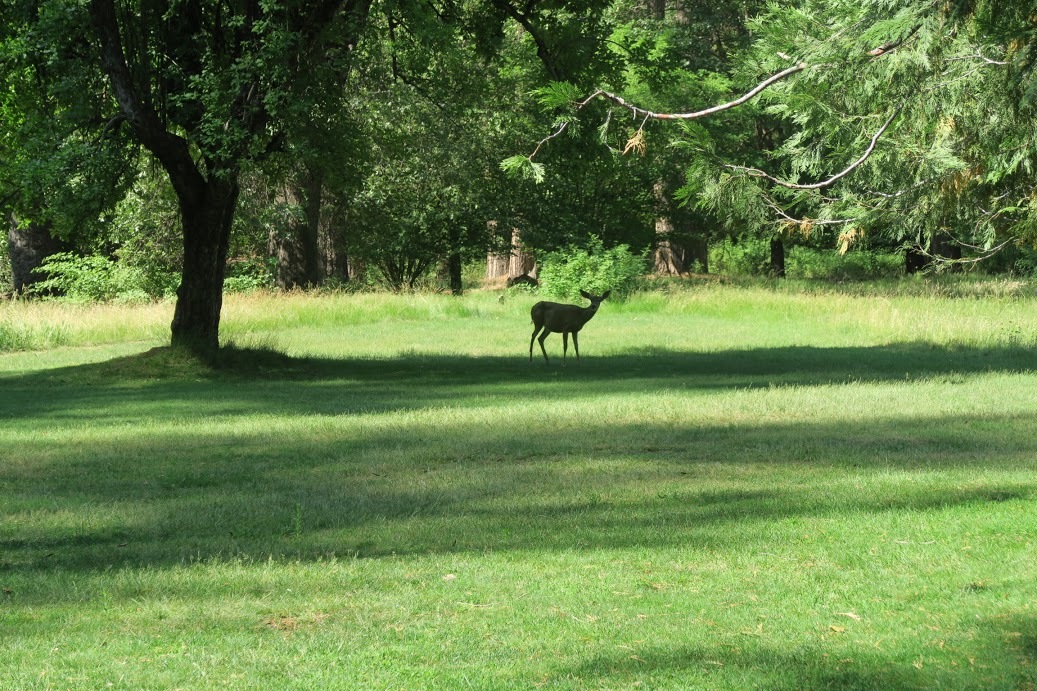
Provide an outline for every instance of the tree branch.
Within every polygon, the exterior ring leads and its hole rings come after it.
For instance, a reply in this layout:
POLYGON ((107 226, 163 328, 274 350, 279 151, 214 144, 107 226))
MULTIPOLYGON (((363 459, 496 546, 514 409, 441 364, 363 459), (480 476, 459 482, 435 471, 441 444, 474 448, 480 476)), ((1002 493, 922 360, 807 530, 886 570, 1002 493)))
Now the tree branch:
POLYGON ((790 183, 775 177, 757 168, 724 164, 724 168, 746 172, 753 177, 762 177, 778 185, 789 189, 806 190, 822 189, 830 186, 849 174, 865 162, 875 150, 878 141, 893 120, 900 112, 902 108, 897 108, 873 136, 867 148, 863 154, 846 168, 821 182, 806 184, 790 183))
POLYGON ((629 110, 636 116, 648 119, 671 120, 687 120, 701 118, 739 106, 750 100, 773 84, 793 74, 806 69, 807 65, 802 62, 773 75, 761 82, 751 90, 740 97, 729 102, 698 111, 686 113, 658 113, 644 109, 629 103, 619 96, 605 90, 599 89, 582 101, 576 103, 577 111, 596 98, 601 97, 611 101, 629 110))
POLYGON ((169 174, 179 196, 188 201, 197 201, 204 179, 191 158, 188 141, 167 131, 154 109, 142 100, 136 89, 124 55, 118 21, 113 0, 91 0, 90 5, 91 20, 100 41, 102 63, 111 83, 115 97, 123 114, 141 143, 157 157, 169 174))
POLYGON ((537 54, 551 78, 556 81, 563 81, 565 77, 555 62, 554 56, 545 38, 530 16, 534 8, 534 2, 528 2, 524 11, 520 11, 507 0, 491 0, 491 4, 496 7, 503 13, 521 25, 533 40, 537 48, 537 54))

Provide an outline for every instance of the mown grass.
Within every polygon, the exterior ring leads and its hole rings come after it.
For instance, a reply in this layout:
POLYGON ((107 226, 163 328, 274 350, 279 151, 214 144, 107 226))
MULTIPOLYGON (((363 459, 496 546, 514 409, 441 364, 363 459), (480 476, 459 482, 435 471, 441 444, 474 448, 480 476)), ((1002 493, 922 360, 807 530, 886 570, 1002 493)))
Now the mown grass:
POLYGON ((0 676, 6 688, 182 687, 366 688, 1028 688, 1037 682, 1037 597, 1034 590, 1037 477, 1037 305, 1025 287, 1007 294, 980 288, 961 297, 914 288, 850 291, 708 284, 608 304, 582 333, 583 366, 528 365, 528 297, 476 294, 459 301, 443 296, 256 296, 228 300, 223 333, 237 345, 208 365, 156 346, 151 324, 169 323, 158 307, 128 332, 106 337, 82 311, 7 312, 18 327, 46 330, 48 318, 69 329, 81 346, 4 354, 0 383, 0 676))

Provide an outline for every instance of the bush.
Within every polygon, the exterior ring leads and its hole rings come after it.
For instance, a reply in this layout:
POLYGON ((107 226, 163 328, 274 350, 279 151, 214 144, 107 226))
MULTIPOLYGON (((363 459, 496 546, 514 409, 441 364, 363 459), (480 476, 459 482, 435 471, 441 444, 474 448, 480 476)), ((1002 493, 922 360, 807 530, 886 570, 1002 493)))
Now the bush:
POLYGON ((809 248, 797 248, 787 257, 786 266, 788 276, 799 278, 854 281, 896 277, 903 273, 904 262, 903 255, 867 250, 851 250, 842 256, 832 250, 817 250, 809 248))
POLYGON ((541 293, 557 298, 575 300, 580 298, 580 289, 598 295, 611 289, 614 297, 625 297, 638 287, 647 268, 647 252, 635 254, 624 244, 606 250, 599 239, 592 239, 588 248, 570 247, 550 253, 542 258, 538 272, 541 293))
MULTIPOLYGON (((842 256, 835 249, 819 249, 786 243, 786 275, 790 278, 833 280, 869 280, 895 277, 902 274, 904 261, 902 254, 862 249, 852 249, 842 256)), ((771 271, 770 258, 770 240, 757 238, 743 240, 737 243, 726 241, 710 248, 710 269, 715 273, 736 276, 769 276, 771 271)))
MULTIPOLYGON (((39 295, 56 294, 76 302, 98 302, 111 301, 136 303, 174 295, 180 277, 167 271, 147 271, 142 267, 96 255, 80 256, 70 253, 59 253, 46 258, 38 271, 49 277, 33 286, 32 293, 39 295)), ((273 282, 271 269, 263 259, 230 262, 223 288, 228 293, 247 292, 270 287, 273 282)))
POLYGON ((127 301, 133 301, 143 296, 146 300, 150 295, 146 289, 148 278, 140 268, 125 265, 97 255, 79 256, 72 253, 59 253, 47 257, 36 271, 50 277, 32 286, 31 293, 41 295, 55 293, 74 301, 107 301, 122 297, 127 301))
POLYGON ((273 287, 274 283, 273 260, 256 259, 232 260, 228 265, 224 283, 224 291, 228 293, 247 293, 273 287))
POLYGON ((736 242, 728 240, 710 247, 710 255, 709 260, 710 268, 713 273, 736 276, 765 276, 770 274, 770 247, 768 239, 746 239, 736 242))

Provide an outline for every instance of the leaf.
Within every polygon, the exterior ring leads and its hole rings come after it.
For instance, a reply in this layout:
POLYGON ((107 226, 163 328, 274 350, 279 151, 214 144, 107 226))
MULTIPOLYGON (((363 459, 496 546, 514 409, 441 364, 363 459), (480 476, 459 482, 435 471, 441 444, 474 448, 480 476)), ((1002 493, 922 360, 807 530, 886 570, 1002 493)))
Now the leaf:
POLYGON ((535 90, 533 94, 540 102, 541 106, 546 110, 568 105, 574 102, 581 96, 581 92, 573 85, 567 82, 552 82, 546 86, 535 90))
POLYGON ((639 129, 627 142, 625 147, 622 153, 625 155, 632 150, 643 156, 646 150, 646 145, 643 130, 639 129))
POLYGON ((841 612, 835 614, 847 617, 857 621, 861 621, 861 617, 855 613, 851 612, 841 612))
POLYGON ((531 179, 538 184, 542 182, 544 178, 545 170, 543 164, 535 163, 526 156, 520 155, 516 155, 503 160, 500 164, 501 169, 510 176, 531 179))

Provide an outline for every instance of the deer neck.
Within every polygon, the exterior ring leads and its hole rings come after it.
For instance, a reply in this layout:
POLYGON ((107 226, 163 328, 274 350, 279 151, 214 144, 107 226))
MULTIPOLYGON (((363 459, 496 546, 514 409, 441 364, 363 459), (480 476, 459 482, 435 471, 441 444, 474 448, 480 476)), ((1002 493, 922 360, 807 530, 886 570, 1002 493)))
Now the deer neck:
POLYGON ((597 311, 597 306, 590 306, 581 309, 580 314, 580 324, 581 326, 587 323, 590 319, 594 317, 597 311))

